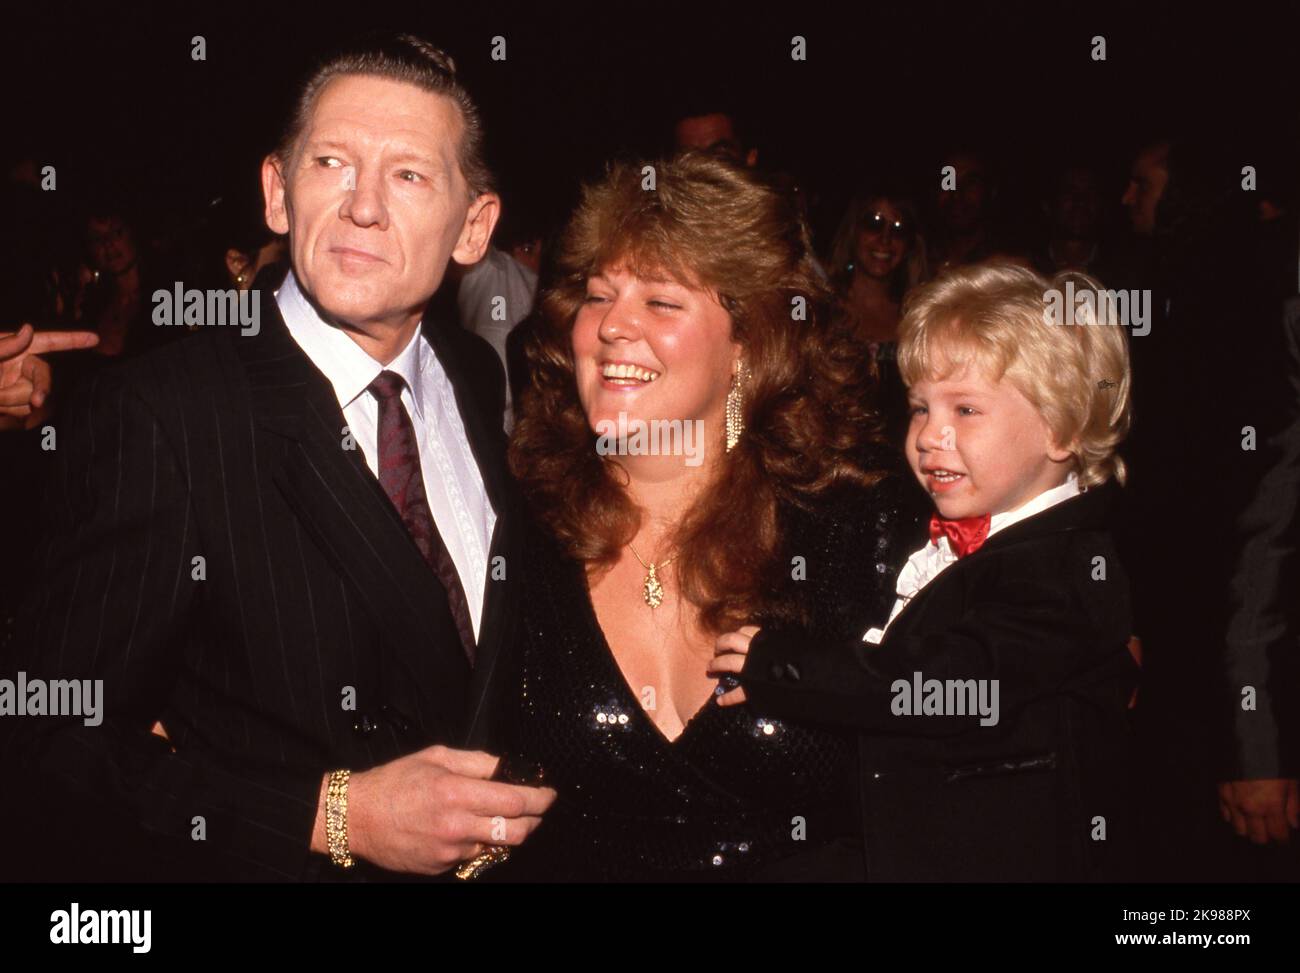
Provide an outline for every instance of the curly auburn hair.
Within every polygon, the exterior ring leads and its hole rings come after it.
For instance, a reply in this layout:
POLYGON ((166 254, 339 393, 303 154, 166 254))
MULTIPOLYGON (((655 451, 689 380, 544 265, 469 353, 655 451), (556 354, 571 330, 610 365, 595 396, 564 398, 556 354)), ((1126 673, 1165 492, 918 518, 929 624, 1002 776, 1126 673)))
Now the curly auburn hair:
POLYGON ((817 497, 842 484, 871 485, 882 474, 864 468, 860 458, 866 445, 881 441, 862 350, 847 334, 831 329, 827 288, 815 264, 809 232, 793 200, 762 176, 710 154, 691 152, 646 164, 612 163, 603 179, 585 187, 578 208, 558 243, 553 283, 544 290, 526 349, 530 383, 521 401, 510 445, 510 462, 530 508, 566 552, 594 573, 611 568, 639 529, 642 513, 626 492, 626 474, 613 456, 601 456, 578 395, 570 335, 591 275, 619 266, 639 276, 669 277, 686 286, 714 292, 728 313, 748 371, 743 409, 744 431, 737 447, 722 456, 710 482, 678 524, 673 537, 680 594, 698 608, 705 629, 721 632, 748 622, 787 584, 778 507, 788 503, 807 510, 817 497))

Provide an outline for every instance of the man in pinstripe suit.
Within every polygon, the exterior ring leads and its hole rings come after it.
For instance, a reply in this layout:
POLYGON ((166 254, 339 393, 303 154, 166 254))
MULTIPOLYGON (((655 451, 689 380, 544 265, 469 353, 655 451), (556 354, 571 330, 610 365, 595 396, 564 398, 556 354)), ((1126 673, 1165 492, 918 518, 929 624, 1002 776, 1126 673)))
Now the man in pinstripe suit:
POLYGON ((215 328, 121 367, 96 381, 60 434, 50 495, 51 524, 29 610, 6 665, 32 679, 103 679, 105 719, 95 728, 72 716, 0 720, 6 769, 56 786, 58 811, 71 812, 96 849, 117 849, 145 878, 160 854, 182 867, 178 877, 290 880, 443 873, 488 846, 519 843, 538 825, 555 792, 491 780, 498 758, 475 750, 498 657, 511 638, 510 560, 516 504, 504 461, 503 378, 491 348, 470 334, 427 320, 426 309, 451 260, 470 265, 485 252, 500 206, 480 154, 478 114, 444 53, 406 35, 367 39, 325 61, 305 86, 283 142, 262 166, 268 224, 289 237, 293 268, 273 295, 262 292, 257 336, 215 328))

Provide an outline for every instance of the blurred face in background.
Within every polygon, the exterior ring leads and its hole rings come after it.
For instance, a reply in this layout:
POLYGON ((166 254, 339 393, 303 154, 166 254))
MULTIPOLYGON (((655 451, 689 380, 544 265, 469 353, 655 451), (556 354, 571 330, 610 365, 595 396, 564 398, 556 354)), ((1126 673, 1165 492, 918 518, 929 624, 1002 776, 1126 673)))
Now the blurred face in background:
POLYGON ((571 337, 579 397, 592 430, 602 421, 617 422, 621 411, 630 419, 703 420, 705 442, 722 442, 725 406, 741 346, 732 340, 732 318, 712 290, 690 287, 675 281, 638 277, 622 267, 612 267, 590 277, 585 301, 577 314, 571 337))
POLYGON ((1130 181, 1121 201, 1128 211, 1134 233, 1147 237, 1155 231, 1158 205, 1169 182, 1168 160, 1169 146, 1165 142, 1147 148, 1138 154, 1131 169, 1130 181))
POLYGON ((737 133, 733 119, 725 113, 713 113, 683 118, 677 122, 674 132, 675 145, 678 150, 700 150, 720 154, 740 165, 753 167, 757 160, 757 150, 743 146, 737 133))
POLYGON ((138 256, 133 234, 129 226, 118 217, 92 217, 87 223, 86 238, 92 269, 110 275, 119 276, 129 271, 135 264, 138 256))
POLYGON ((915 229, 911 222, 899 208, 886 199, 873 200, 867 207, 860 225, 855 250, 855 266, 859 272, 875 278, 889 278, 905 260, 909 252, 915 229))
POLYGON ((1068 240, 1090 240, 1097 237, 1101 203, 1101 195, 1097 176, 1092 170, 1084 168, 1069 169, 1063 174, 1053 206, 1052 216, 1055 235, 1068 240))
POLYGON ((267 242, 254 253, 247 253, 235 248, 230 248, 225 255, 227 273, 231 285, 241 290, 250 289, 259 272, 267 266, 284 260, 288 253, 287 241, 281 236, 267 242))
POLYGON ((951 190, 941 190, 936 199, 937 211, 942 225, 950 236, 962 236, 970 234, 981 228, 986 220, 986 214, 991 194, 986 165, 975 155, 959 154, 949 158, 945 164, 954 167, 957 185, 951 190))
POLYGON ((540 273, 543 245, 543 240, 539 237, 520 241, 510 247, 510 255, 520 264, 529 268, 535 273, 540 273))

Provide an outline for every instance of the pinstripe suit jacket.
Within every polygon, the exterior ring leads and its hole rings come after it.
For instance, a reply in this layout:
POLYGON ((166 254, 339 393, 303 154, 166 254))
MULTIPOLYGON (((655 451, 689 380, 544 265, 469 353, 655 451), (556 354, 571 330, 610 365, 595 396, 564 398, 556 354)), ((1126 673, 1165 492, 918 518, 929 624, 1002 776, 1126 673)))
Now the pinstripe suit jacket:
POLYGON ((344 418, 329 384, 289 336, 270 291, 262 291, 261 332, 253 338, 214 328, 106 373, 59 426, 48 498, 47 542, 38 558, 38 578, 6 669, 24 670, 29 678, 103 679, 103 725, 86 727, 80 717, 0 719, 6 763, 46 780, 92 832, 99 820, 116 822, 103 841, 119 845, 129 831, 150 847, 132 854, 166 855, 185 878, 310 879, 340 874, 308 849, 322 773, 337 767, 364 769, 437 742, 459 747, 482 737, 486 691, 513 618, 508 571, 516 504, 504 463, 503 376, 491 347, 455 326, 424 329, 452 381, 468 437, 497 516, 491 557, 505 557, 506 580, 489 581, 475 671, 464 656, 443 588, 414 545, 358 448, 345 449, 344 418), (171 746, 149 731, 155 720, 163 721, 171 746))

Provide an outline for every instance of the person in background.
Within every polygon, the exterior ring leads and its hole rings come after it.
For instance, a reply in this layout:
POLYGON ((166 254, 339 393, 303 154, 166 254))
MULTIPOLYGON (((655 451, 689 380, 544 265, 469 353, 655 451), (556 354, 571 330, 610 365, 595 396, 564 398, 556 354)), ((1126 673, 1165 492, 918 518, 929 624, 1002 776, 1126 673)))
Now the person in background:
POLYGON ((267 226, 257 205, 253 200, 224 195, 212 200, 195 230, 182 234, 185 257, 185 271, 182 275, 187 287, 224 292, 277 289, 288 272, 288 255, 287 238, 271 231, 267 226))
MULTIPOLYGON (((727 104, 725 98, 699 98, 694 104, 682 108, 672 124, 672 152, 699 151, 717 155, 735 164, 748 168, 758 168, 760 154, 752 131, 741 115, 727 104)), ((807 182, 790 171, 778 171, 766 166, 775 187, 789 195, 796 205, 801 219, 810 223, 810 215, 819 202, 819 198, 807 182)), ((814 270, 824 282, 829 275, 815 255, 813 261, 814 270)))
POLYGON ((229 226, 222 239, 215 242, 218 252, 214 255, 219 261, 223 274, 220 284, 226 288, 234 288, 243 291, 253 288, 261 273, 268 268, 282 267, 287 270, 288 250, 287 237, 272 232, 263 223, 251 221, 229 226))
POLYGON ((856 194, 843 216, 830 252, 831 284, 835 294, 837 321, 866 346, 878 389, 878 403, 890 442, 901 446, 903 433, 909 420, 905 388, 898 374, 895 353, 901 304, 907 291, 927 278, 927 253, 914 208, 905 196, 869 191, 856 194))
MULTIPOLYGON (((490 243, 481 261, 463 270, 460 275, 456 298, 458 320, 463 328, 485 340, 497 354, 503 370, 510 375, 508 345, 511 333, 531 313, 538 284, 538 273, 490 243)), ((505 427, 508 432, 513 427, 513 405, 512 382, 506 381, 506 398, 505 427)))
POLYGON ((932 263, 936 272, 985 259, 996 254, 994 215, 997 198, 997 188, 985 158, 975 151, 963 149, 948 153, 941 164, 954 170, 955 185, 952 189, 938 188, 932 200, 934 212, 932 263))
POLYGON ((1278 503, 1286 462, 1277 436, 1288 415, 1281 370, 1290 359, 1273 288, 1267 285, 1257 247, 1259 228, 1255 197, 1243 191, 1231 154, 1208 133, 1153 133, 1137 146, 1122 199, 1132 233, 1108 285, 1138 297, 1148 314, 1143 326, 1131 328, 1135 426, 1123 452, 1131 470, 1119 540, 1133 580, 1135 628, 1143 647, 1142 701, 1136 712, 1146 778, 1144 819, 1156 822, 1143 841, 1152 871, 1171 881, 1195 880, 1206 856, 1188 855, 1189 848, 1213 849, 1223 868, 1251 878, 1277 865, 1277 856, 1220 842, 1220 816, 1242 836, 1262 840, 1287 835, 1287 799, 1294 770, 1278 727, 1286 727, 1288 657, 1271 643, 1268 600, 1286 587, 1269 586, 1270 563, 1242 566, 1242 551, 1281 550, 1270 541, 1284 510, 1261 516, 1260 503, 1278 503), (1254 711, 1243 709, 1243 689, 1255 687, 1254 711), (1214 472, 1197 478, 1196 489, 1188 489, 1189 470, 1214 472), (1260 585, 1254 596, 1242 597, 1242 584, 1260 585), (1166 529, 1169 524, 1195 524, 1195 529, 1166 529))
POLYGON ((673 146, 676 151, 696 150, 719 154, 740 165, 753 168, 758 165, 759 153, 737 114, 723 105, 704 103, 686 109, 673 123, 673 146))
POLYGON ((1047 275, 1069 270, 1105 279, 1102 273, 1101 230, 1102 195, 1098 172, 1090 166, 1072 163, 1058 170, 1052 189, 1042 205, 1048 221, 1048 240, 1037 262, 1039 269, 1047 275))
POLYGON ((1290 842, 1300 825, 1300 630, 1295 579, 1300 560, 1300 299, 1287 302, 1284 317, 1285 381, 1263 450, 1265 463, 1255 491, 1234 525, 1237 542, 1229 588, 1229 612, 1224 649, 1224 704, 1231 715, 1229 772, 1217 787, 1222 818, 1239 835, 1259 845, 1290 842), (1243 697, 1247 691, 1254 696, 1249 706, 1243 697))
POLYGON ((1281 373, 1268 376, 1267 400, 1260 414, 1268 417, 1250 489, 1233 528, 1227 623, 1224 644, 1224 703, 1231 716, 1227 737, 1233 742, 1227 772, 1218 786, 1221 817, 1238 835, 1257 845, 1290 844, 1289 861, 1278 855, 1271 864, 1293 882, 1300 874, 1300 851, 1294 833, 1300 825, 1300 625, 1294 579, 1300 567, 1300 305, 1297 278, 1300 266, 1294 184, 1287 176, 1295 169, 1291 160, 1279 158, 1259 167, 1264 176, 1257 208, 1259 229, 1250 262, 1262 271, 1261 302, 1264 321, 1270 308, 1281 311, 1281 341, 1266 342, 1268 352, 1281 361, 1281 373), (1256 686, 1256 706, 1243 707, 1242 687, 1256 686))
POLYGON ((540 274, 544 251, 544 241, 540 234, 515 240, 507 246, 507 253, 524 267, 536 274, 540 274))
POLYGON ((150 296, 157 287, 171 287, 173 282, 159 279, 143 258, 135 225, 122 209, 111 204, 97 206, 90 211, 83 224, 85 256, 73 305, 75 320, 101 337, 94 353, 107 359, 148 350, 179 329, 157 328, 152 325, 150 296))
POLYGON ((1171 146, 1168 139, 1160 138, 1147 143, 1139 150, 1132 164, 1129 181, 1120 202, 1128 213, 1133 232, 1140 237, 1151 237, 1157 232, 1157 211, 1170 180, 1169 159, 1171 146))

